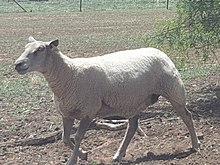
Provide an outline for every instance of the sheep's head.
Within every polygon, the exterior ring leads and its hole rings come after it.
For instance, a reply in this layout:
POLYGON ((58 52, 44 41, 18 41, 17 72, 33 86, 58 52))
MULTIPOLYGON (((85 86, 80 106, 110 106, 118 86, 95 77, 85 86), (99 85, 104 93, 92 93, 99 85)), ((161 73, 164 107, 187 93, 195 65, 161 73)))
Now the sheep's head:
POLYGON ((47 59, 50 53, 48 53, 49 51, 58 46, 59 42, 60 41, 56 40, 49 42, 36 41, 31 35, 29 38, 29 43, 25 46, 25 50, 20 57, 16 60, 15 64, 15 68, 19 74, 25 74, 28 72, 34 71, 45 72, 46 62, 47 59))

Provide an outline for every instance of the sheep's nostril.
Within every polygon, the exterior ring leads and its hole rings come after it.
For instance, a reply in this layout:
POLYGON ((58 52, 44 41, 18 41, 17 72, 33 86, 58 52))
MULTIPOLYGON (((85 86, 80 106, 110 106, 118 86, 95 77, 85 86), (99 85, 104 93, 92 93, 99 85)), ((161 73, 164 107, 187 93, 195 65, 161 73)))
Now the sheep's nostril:
POLYGON ((24 61, 20 62, 19 62, 15 64, 15 70, 20 71, 29 69, 28 68, 28 66, 26 62, 24 61))
POLYGON ((15 64, 15 70, 19 69, 22 65, 22 63, 19 63, 15 64))

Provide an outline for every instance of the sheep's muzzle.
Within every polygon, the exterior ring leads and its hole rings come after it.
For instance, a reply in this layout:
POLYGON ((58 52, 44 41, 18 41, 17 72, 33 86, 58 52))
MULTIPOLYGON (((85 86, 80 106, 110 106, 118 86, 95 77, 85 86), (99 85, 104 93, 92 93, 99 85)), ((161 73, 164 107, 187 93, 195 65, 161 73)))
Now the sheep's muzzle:
POLYGON ((15 69, 19 74, 23 74, 27 73, 28 68, 29 68, 26 62, 24 61, 16 61, 15 64, 15 69))

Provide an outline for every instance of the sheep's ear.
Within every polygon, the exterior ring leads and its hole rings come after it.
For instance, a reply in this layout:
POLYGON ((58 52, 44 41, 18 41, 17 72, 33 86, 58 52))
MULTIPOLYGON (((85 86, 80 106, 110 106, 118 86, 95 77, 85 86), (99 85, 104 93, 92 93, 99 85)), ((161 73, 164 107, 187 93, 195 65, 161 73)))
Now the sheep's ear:
POLYGON ((35 42, 36 41, 31 35, 28 39, 29 42, 35 42))
POLYGON ((49 44, 49 45, 51 48, 56 47, 59 45, 59 40, 57 39, 58 40, 51 41, 49 44))

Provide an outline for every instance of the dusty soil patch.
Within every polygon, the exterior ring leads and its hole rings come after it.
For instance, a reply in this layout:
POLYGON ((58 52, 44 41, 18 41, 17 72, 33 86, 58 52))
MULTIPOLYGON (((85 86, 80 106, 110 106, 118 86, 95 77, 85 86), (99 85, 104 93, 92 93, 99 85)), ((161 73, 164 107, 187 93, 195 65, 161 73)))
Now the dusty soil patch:
MULTIPOLYGON (((219 131, 220 123, 220 101, 215 97, 211 87, 216 84, 219 74, 214 74, 203 78, 198 78, 186 81, 187 90, 190 90, 193 85, 194 87, 193 91, 194 95, 189 102, 188 106, 193 113, 196 129, 199 134, 202 143, 200 152, 196 153, 191 153, 189 149, 190 145, 190 140, 188 132, 180 119, 176 115, 169 103, 162 99, 157 103, 141 114, 140 125, 148 137, 144 137, 136 134, 130 145, 129 145, 125 159, 125 160, 119 164, 150 164, 154 165, 159 164, 211 164, 216 165, 220 163, 219 155, 220 153, 220 135, 219 131), (198 85, 196 87, 192 84, 198 85), (208 79, 210 81, 204 81, 208 79)), ((64 164, 67 160, 70 154, 70 150, 66 147, 64 145, 61 140, 54 141, 56 142, 37 146, 28 145, 24 145, 12 147, 8 146, 2 147, 0 153, 2 158, 1 162, 4 164, 32 164, 64 164)), ((93 162, 100 164, 111 164, 111 159, 124 135, 125 130, 119 131, 95 130, 93 129, 88 131, 82 145, 84 149, 89 151, 89 157, 88 161, 80 161, 81 164, 90 164, 93 162)), ((50 113, 42 112, 45 110, 39 110, 33 113, 31 118, 26 121, 21 121, 17 127, 17 135, 12 134, 8 131, 2 130, 3 138, 0 144, 18 140, 22 138, 39 137, 44 137, 50 133, 62 129, 60 124, 54 127, 46 122, 56 119, 58 122, 60 119, 55 109, 50 109, 50 113), (28 123, 29 127, 24 128, 28 123)))

